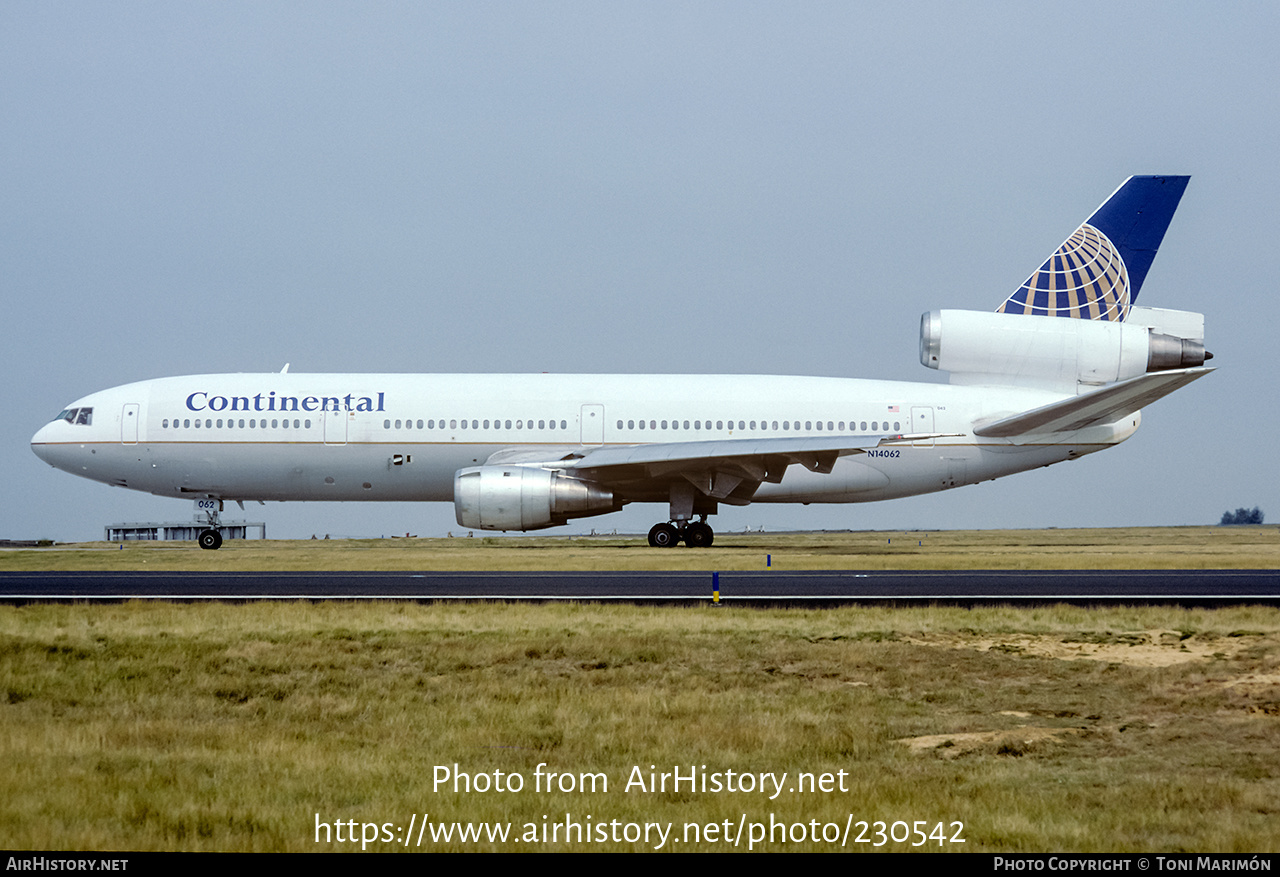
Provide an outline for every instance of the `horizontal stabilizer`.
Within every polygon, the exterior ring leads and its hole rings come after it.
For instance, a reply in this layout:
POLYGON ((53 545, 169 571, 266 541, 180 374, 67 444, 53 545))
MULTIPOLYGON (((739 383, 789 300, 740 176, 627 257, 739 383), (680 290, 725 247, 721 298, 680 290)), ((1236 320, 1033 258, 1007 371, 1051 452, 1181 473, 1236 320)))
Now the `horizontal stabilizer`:
POLYGON ((1150 373, 1119 382, 1095 391, 1040 407, 978 427, 974 431, 976 435, 984 437, 1007 437, 1070 431, 1111 422, 1138 410, 1215 369, 1200 367, 1150 373))

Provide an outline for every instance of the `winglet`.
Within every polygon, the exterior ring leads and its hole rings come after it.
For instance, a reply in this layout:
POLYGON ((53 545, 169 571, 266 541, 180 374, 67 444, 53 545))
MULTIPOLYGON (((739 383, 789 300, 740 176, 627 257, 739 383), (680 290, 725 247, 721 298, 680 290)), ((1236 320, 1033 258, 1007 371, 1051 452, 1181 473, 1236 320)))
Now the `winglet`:
POLYGON ((1134 176, 1129 178, 996 311, 1003 313, 1056 316, 1098 320, 1123 321, 1140 290, 1188 182, 1190 176, 1134 176))

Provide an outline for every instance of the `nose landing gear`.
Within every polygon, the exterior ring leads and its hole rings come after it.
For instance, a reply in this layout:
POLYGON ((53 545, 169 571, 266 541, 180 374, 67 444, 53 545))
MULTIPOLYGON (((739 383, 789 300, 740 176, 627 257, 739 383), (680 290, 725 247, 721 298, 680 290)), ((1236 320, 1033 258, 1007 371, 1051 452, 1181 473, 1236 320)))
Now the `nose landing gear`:
POLYGON ((677 523, 672 522, 656 524, 648 533, 648 544, 653 547, 673 547, 683 541, 688 547, 697 548, 708 547, 712 545, 714 537, 713 529, 706 523, 706 515, 702 515, 700 520, 692 522, 684 521, 677 523))
POLYGON ((205 515, 207 527, 198 533, 197 542, 201 549, 210 550, 216 550, 222 546, 223 538, 219 529, 221 524, 220 515, 222 508, 222 501, 218 499, 197 499, 195 503, 196 513, 205 515))

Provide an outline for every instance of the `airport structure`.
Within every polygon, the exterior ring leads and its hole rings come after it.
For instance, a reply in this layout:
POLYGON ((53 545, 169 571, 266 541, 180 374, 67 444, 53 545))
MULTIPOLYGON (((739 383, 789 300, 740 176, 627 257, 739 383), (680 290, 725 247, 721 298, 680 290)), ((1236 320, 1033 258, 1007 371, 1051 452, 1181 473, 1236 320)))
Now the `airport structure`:
MULTIPOLYGON (((200 533, 208 528, 208 523, 199 521, 161 523, 153 522, 107 524, 104 529, 104 539, 109 542, 142 541, 197 541, 200 533)), ((247 539, 249 530, 258 529, 258 539, 265 539, 265 522, 227 521, 221 523, 217 529, 223 539, 247 539)))

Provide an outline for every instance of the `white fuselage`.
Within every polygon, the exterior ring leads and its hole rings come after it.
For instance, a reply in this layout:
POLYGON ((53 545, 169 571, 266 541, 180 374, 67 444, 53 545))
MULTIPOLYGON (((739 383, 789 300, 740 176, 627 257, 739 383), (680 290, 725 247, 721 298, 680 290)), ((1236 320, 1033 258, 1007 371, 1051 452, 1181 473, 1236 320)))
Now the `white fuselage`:
MULTIPOLYGON (((227 374, 166 378, 135 383, 91 394, 72 404, 71 409, 92 409, 91 424, 54 420, 32 438, 33 451, 52 466, 98 481, 165 496, 233 500, 453 501, 455 472, 483 464, 500 451, 553 462, 595 447, 735 439, 792 438, 874 432, 956 434, 949 438, 890 442, 873 451, 840 457, 828 474, 790 465, 780 483, 761 483, 752 502, 859 502, 914 495, 982 481, 1074 458, 1122 442, 1139 426, 1137 412, 1105 426, 1018 440, 975 437, 974 425, 1063 399, 1063 393, 1036 389, 788 376, 227 374)), ((641 492, 620 501, 662 501, 641 492)))

